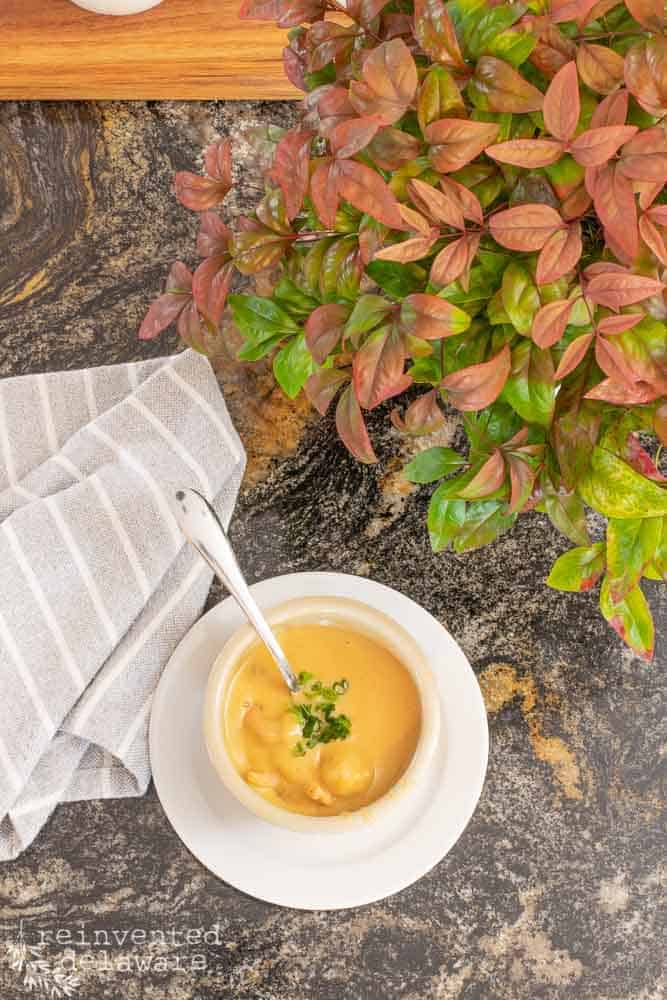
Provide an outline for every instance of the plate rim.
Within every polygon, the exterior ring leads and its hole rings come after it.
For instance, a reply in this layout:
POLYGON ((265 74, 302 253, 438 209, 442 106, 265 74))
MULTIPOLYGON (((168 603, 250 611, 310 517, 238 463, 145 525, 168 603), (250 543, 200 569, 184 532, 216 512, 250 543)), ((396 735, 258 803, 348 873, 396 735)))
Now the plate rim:
MULTIPOLYGON (((430 872, 452 849, 464 832, 476 809, 482 793, 488 768, 489 740, 488 718, 479 682, 467 656, 445 626, 422 606, 401 591, 373 579, 335 571, 300 571, 266 578, 251 585, 250 589, 260 606, 272 606, 277 600, 267 598, 262 592, 275 588, 300 588, 301 597, 309 584, 338 581, 354 588, 367 588, 410 605, 422 615, 427 616, 454 649, 467 668, 462 674, 469 686, 478 722, 478 765, 469 782, 471 794, 465 810, 459 812, 450 827, 437 856, 429 855, 425 862, 418 863, 416 859, 395 877, 387 879, 387 887, 379 892, 370 893, 361 891, 345 902, 330 903, 284 900, 269 892, 249 888, 236 878, 234 872, 224 874, 195 842, 188 828, 184 831, 172 815, 165 788, 161 791, 162 780, 160 754, 157 748, 157 733, 161 711, 169 692, 169 680, 189 646, 199 638, 204 642, 206 630, 215 626, 222 608, 234 605, 234 599, 228 595, 202 615, 184 634, 166 664, 154 693, 149 724, 149 752, 154 786, 163 811, 173 830, 191 854, 212 874, 245 895, 273 905, 312 912, 354 908, 372 904, 404 890, 430 872)), ((349 596, 364 602, 364 593, 348 593, 335 596, 349 596)), ((291 590, 278 599, 285 600, 299 595, 291 590)), ((203 683, 204 687, 213 661, 209 665, 203 683)), ((440 690, 441 709, 443 705, 443 692, 440 690)), ((438 774, 437 786, 443 782, 438 774)), ((253 822, 262 823, 258 818, 253 817, 253 822)))

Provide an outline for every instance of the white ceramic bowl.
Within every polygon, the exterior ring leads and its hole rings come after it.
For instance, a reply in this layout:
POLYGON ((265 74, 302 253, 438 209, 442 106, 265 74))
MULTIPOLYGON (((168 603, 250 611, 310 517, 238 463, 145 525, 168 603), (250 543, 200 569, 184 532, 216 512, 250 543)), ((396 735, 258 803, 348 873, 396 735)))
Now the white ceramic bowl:
POLYGON ((72 0, 73 3, 85 10, 96 13, 114 15, 126 15, 133 14, 145 11, 159 4, 163 0, 72 0))
POLYGON ((390 617, 359 601, 331 596, 300 598, 273 607, 265 616, 272 625, 293 624, 341 624, 368 636, 391 651, 409 671, 416 685, 421 703, 422 723, 419 739, 412 760, 398 782, 383 796, 365 808, 352 813, 331 817, 311 817, 290 812, 271 803, 244 781, 231 760, 226 746, 222 724, 223 708, 228 688, 244 654, 258 638, 250 626, 244 626, 229 639, 218 656, 210 673, 204 700, 203 724, 205 741, 210 759, 219 777, 233 796, 255 815, 278 826, 302 833, 323 833, 350 832, 356 826, 379 823, 390 827, 410 810, 428 780, 440 733, 440 704, 431 667, 418 643, 390 617))

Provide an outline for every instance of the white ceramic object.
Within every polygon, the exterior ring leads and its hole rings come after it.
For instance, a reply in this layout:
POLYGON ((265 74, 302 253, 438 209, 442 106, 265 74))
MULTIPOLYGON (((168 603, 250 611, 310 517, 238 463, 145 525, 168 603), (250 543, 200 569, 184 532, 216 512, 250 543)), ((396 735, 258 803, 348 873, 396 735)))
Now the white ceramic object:
POLYGON ((291 829, 259 818, 229 791, 210 762, 202 730, 202 715, 209 674, 224 645, 244 623, 242 612, 229 598, 204 615, 184 638, 167 665, 154 698, 150 729, 151 762, 157 792, 170 822, 189 850, 213 873, 247 894, 280 905, 312 910, 353 907, 373 902, 407 887, 431 869, 456 843, 473 813, 483 786, 488 750, 488 732, 485 709, 477 681, 465 655, 446 630, 428 612, 402 594, 370 580, 334 573, 301 573, 266 580, 250 588, 264 611, 288 601, 306 597, 345 598, 363 603, 393 620, 417 642, 433 676, 440 709, 440 730, 430 767, 418 795, 401 795, 406 807, 391 811, 392 821, 360 823, 333 836, 291 829))
POLYGON ((252 627, 244 626, 225 644, 212 669, 205 694, 203 718, 204 736, 211 761, 227 789, 247 808, 261 819, 295 831, 317 835, 350 831, 370 823, 381 824, 385 830, 399 822, 428 779, 440 733, 440 708, 435 681, 429 662, 422 649, 397 622, 367 604, 340 597, 306 597, 282 603, 265 614, 272 628, 287 624, 327 624, 347 627, 365 635, 389 650, 410 671, 420 697, 422 716, 420 736, 411 762, 399 781, 384 796, 358 812, 334 817, 316 817, 300 815, 280 808, 267 800, 243 780, 230 760, 221 725, 227 691, 233 680, 242 657, 258 638, 252 627))
POLYGON ((142 12, 158 5, 163 0, 70 0, 76 5, 85 10, 99 14, 120 15, 127 15, 142 12))

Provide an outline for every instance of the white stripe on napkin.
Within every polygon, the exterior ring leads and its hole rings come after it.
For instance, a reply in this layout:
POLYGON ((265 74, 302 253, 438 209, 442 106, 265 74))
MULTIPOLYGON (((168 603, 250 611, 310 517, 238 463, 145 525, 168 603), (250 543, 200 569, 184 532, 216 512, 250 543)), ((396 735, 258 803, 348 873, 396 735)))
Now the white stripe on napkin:
POLYGON ((0 382, 0 689, 0 861, 16 856, 33 840, 59 801, 143 794, 149 783, 148 728, 154 690, 167 660, 204 605, 212 574, 206 565, 184 541, 171 508, 178 486, 193 486, 209 496, 224 524, 228 524, 243 474, 245 457, 209 363, 195 352, 187 351, 172 358, 78 372, 27 376, 0 382))

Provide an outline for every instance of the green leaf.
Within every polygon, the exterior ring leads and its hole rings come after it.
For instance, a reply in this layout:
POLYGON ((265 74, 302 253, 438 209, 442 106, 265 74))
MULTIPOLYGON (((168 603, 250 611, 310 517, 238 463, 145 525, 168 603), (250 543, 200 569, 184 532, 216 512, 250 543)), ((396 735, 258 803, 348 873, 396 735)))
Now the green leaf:
POLYGON ((511 527, 516 519, 516 514, 506 515, 506 504, 493 500, 482 500, 472 502, 467 506, 465 522, 453 541, 454 550, 459 553, 475 549, 493 541, 511 527))
POLYGON ((435 553, 447 547, 464 523, 466 503, 462 500, 453 500, 447 497, 446 492, 443 488, 446 484, 442 484, 432 495, 428 510, 427 523, 431 546, 435 553))
POLYGON ((298 331, 299 327, 295 321, 287 312, 271 299, 265 297, 234 294, 228 296, 227 300, 231 307, 234 320, 245 340, 255 343, 260 343, 281 333, 285 336, 298 331))
POLYGON ((502 59, 516 68, 526 61, 538 43, 537 37, 526 32, 515 30, 506 30, 497 35, 487 46, 487 53, 502 59))
POLYGON ((269 354, 285 339, 285 334, 281 333, 272 336, 265 340, 258 342, 247 341, 237 353, 237 358, 241 361, 252 362, 256 361, 269 354))
POLYGON ((612 599, 608 578, 606 576, 602 585, 600 597, 600 609, 604 617, 625 643, 644 659, 649 661, 653 658, 654 644, 654 627, 651 612, 642 590, 637 586, 628 592, 622 601, 616 602, 612 599))
POLYGON ((503 389, 502 396, 524 420, 546 426, 550 424, 554 409, 556 394, 556 387, 553 380, 554 367, 550 352, 539 348, 531 340, 522 340, 512 351, 512 371, 503 389))
POLYGON ((627 593, 637 585, 646 566, 653 561, 656 550, 660 543, 662 532, 662 518, 653 517, 642 519, 609 519, 607 533, 608 583, 612 599, 616 602, 620 601, 627 593))
POLYGON ((440 360, 436 355, 431 357, 419 358, 408 368, 407 373, 415 383, 426 383, 436 385, 440 382, 442 375, 440 360))
POLYGON ((524 336, 529 337, 535 314, 540 307, 540 296, 528 270, 520 264, 513 262, 506 269, 503 276, 501 295, 503 307, 510 321, 516 330, 524 336))
POLYGON ((392 308, 392 303, 381 296, 370 294, 359 297, 347 321, 344 332, 346 336, 353 336, 367 332, 374 329, 382 323, 392 308))
POLYGON ((316 368, 305 341, 305 334, 302 332, 295 337, 276 354, 273 363, 273 369, 276 379, 283 390, 289 398, 295 398, 300 392, 308 378, 316 368))
POLYGON ((293 316, 301 319, 307 317, 319 304, 319 300, 303 292, 287 275, 283 274, 273 292, 273 299, 278 302, 293 316))
POLYGON ((416 291, 423 289, 426 278, 426 273, 424 269, 415 264, 402 264, 389 261, 373 260, 366 267, 366 273, 388 294, 395 299, 399 300, 416 291))
POLYGON ((462 25, 464 44, 467 54, 476 60, 483 54, 491 51, 489 47, 496 37, 515 23, 525 13, 526 7, 520 4, 503 4, 492 8, 487 7, 483 13, 471 12, 463 18, 462 25))
POLYGON ((589 470, 581 479, 578 488, 579 494, 589 506, 608 517, 621 519, 633 518, 659 517, 667 514, 667 490, 643 476, 611 452, 597 445, 593 451, 589 470))
POLYGON ((414 483, 431 483, 459 469, 464 463, 464 459, 451 448, 443 447, 434 447, 420 453, 407 465, 403 471, 405 478, 414 483))
POLYGON ((577 545, 587 545, 590 539, 586 525, 584 504, 576 494, 572 493, 563 495, 559 494, 547 494, 537 508, 545 511, 556 528, 577 545))
POLYGON ((546 581, 547 585, 555 589, 574 592, 581 592, 592 588, 604 572, 605 568, 605 543, 599 542, 588 546, 573 548, 559 557, 554 564, 546 581))

